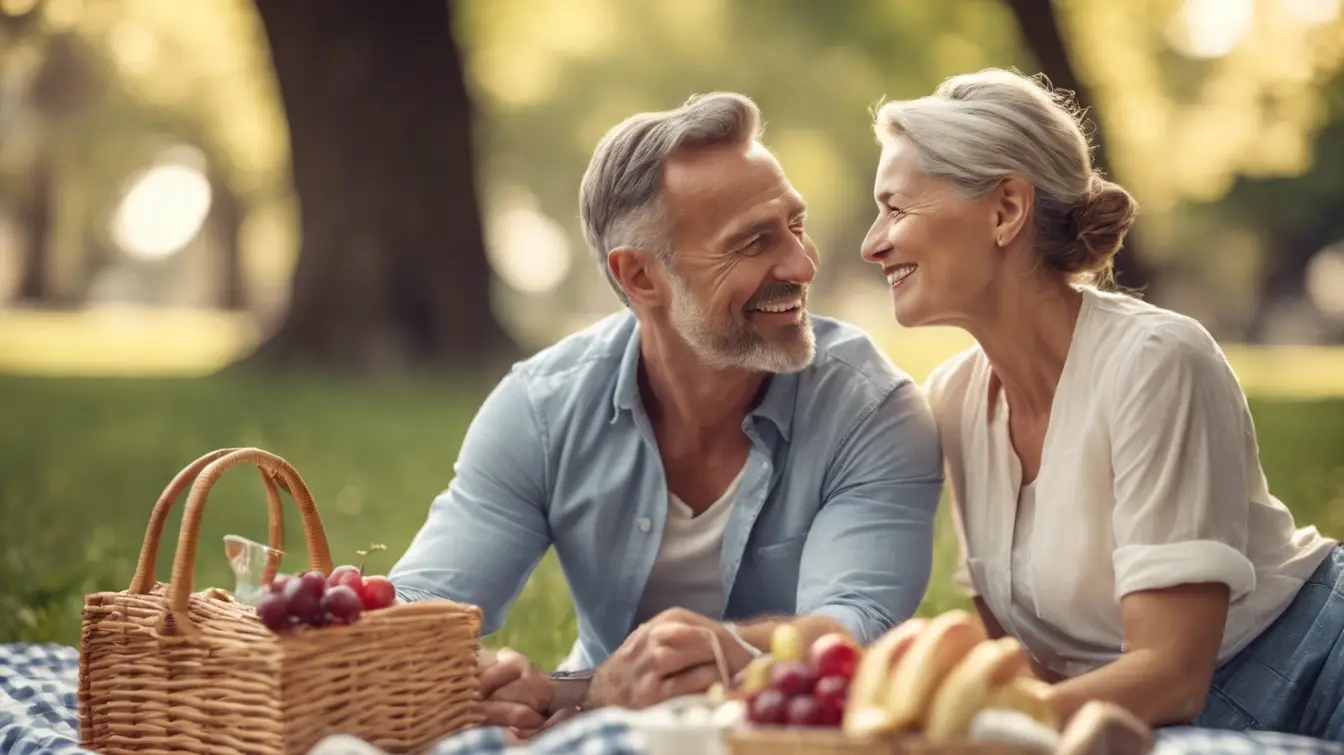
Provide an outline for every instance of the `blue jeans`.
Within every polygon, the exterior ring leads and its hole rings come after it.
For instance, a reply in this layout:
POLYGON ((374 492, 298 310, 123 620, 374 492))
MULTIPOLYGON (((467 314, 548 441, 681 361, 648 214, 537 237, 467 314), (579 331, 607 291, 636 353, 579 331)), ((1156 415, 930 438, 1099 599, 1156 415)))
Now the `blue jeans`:
POLYGON ((1215 672, 1204 710, 1194 722, 1196 726, 1221 729, 1273 731, 1344 742, 1344 546, 1337 546, 1307 581, 1284 613, 1247 647, 1215 672))

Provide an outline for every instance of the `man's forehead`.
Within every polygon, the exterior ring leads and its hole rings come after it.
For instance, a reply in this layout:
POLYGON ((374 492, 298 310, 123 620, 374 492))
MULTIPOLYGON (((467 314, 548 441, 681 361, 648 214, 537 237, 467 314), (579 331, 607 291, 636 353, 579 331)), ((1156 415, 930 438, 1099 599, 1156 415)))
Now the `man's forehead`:
POLYGON ((741 178, 745 174, 754 174, 762 177, 769 173, 776 173, 782 178, 782 171, 774 157, 760 142, 755 140, 743 143, 728 143, 684 146, 673 152, 664 165, 662 179, 664 190, 676 194, 702 189, 705 184, 719 184, 725 178, 741 178))
POLYGON ((758 141, 742 144, 693 147, 680 150, 668 161, 663 173, 663 190, 672 201, 674 214, 696 216, 698 220, 720 219, 723 225, 749 214, 755 217, 771 214, 771 208, 764 206, 781 201, 794 211, 801 208, 802 200, 789 182, 776 158, 758 141))

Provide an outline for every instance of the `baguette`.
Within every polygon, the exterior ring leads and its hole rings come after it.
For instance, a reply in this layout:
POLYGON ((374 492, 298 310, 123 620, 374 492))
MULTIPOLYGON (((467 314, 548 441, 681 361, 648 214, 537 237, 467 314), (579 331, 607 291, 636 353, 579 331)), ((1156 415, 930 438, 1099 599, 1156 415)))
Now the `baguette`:
POLYGON ((967 736, 972 718, 987 706, 995 689, 1009 681, 1026 662, 1025 651, 1015 638, 1005 637, 995 640, 986 640, 979 643, 950 671, 930 702, 923 720, 925 737, 934 744, 944 743, 967 736))
POLYGON ((1055 731, 1060 731, 1059 721, 1050 703, 1050 685, 1036 678, 1024 676, 1017 676, 998 686, 991 693, 986 708, 1015 711, 1023 714, 1055 731))
POLYGON ((848 736, 863 737, 892 730, 891 718, 883 704, 894 668, 930 623, 925 619, 914 617, 889 631, 870 646, 863 656, 853 678, 842 724, 842 730, 848 736))
POLYGON ((954 610, 945 613, 932 620, 911 646, 896 668, 887 692, 885 705, 895 729, 900 730, 914 727, 924 719, 945 678, 972 650, 987 639, 983 626, 969 613, 963 610, 954 610))
POLYGON ((1093 700, 1083 705, 1074 715, 1062 735, 1057 751, 1058 755, 1147 755, 1155 745, 1155 734, 1153 730, 1123 707, 1108 702, 1093 700))

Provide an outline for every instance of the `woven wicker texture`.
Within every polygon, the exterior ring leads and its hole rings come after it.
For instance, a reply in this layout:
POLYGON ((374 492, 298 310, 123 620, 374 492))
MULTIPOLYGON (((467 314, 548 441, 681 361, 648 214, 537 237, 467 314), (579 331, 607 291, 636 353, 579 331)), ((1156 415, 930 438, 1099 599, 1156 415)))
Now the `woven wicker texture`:
MULTIPOLYGON (((251 607, 235 602, 222 590, 191 591, 201 516, 210 487, 228 468, 245 463, 260 468, 267 497, 271 547, 283 547, 280 487, 291 493, 301 512, 310 567, 330 575, 333 563, 313 497, 297 472, 281 458, 259 449, 222 449, 202 457, 176 475, 154 507, 135 575, 127 591, 87 595, 84 609, 78 699, 83 747, 101 753, 304 753, 326 734, 347 732, 391 753, 426 753, 442 737, 483 722, 476 657, 482 616, 478 607, 443 601, 418 602, 365 613, 353 625, 301 629, 279 637, 261 625, 251 607), (172 504, 191 483, 169 583, 155 582, 153 574, 163 526, 172 504)), ((269 582, 279 564, 268 563, 265 578, 269 582)))
POLYGON ((866 740, 851 739, 836 731, 783 728, 747 728, 727 731, 724 737, 728 750, 733 755, 1034 755, 1036 751, 1002 743, 970 741, 936 745, 918 737, 895 737, 866 740))

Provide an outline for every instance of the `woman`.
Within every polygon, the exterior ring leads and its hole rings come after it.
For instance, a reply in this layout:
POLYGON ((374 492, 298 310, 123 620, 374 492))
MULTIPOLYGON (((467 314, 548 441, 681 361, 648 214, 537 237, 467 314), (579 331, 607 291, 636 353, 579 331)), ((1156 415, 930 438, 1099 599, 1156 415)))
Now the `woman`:
POLYGON ((901 326, 954 325, 969 331, 978 345, 941 365, 928 380, 929 397, 942 434, 968 585, 990 634, 1012 634, 1029 650, 1038 673, 1053 682, 1060 714, 1067 717, 1090 698, 1120 703, 1153 726, 1187 723, 1220 728, 1260 728, 1344 741, 1344 550, 1311 527, 1297 527, 1288 509, 1268 492, 1246 399, 1216 342, 1195 320, 1108 290, 1112 260, 1137 212, 1132 196, 1094 171, 1086 138, 1070 105, 1024 76, 993 70, 950 78, 931 97, 883 105, 875 120, 882 151, 874 187, 880 213, 864 241, 863 257, 883 267, 901 326))

